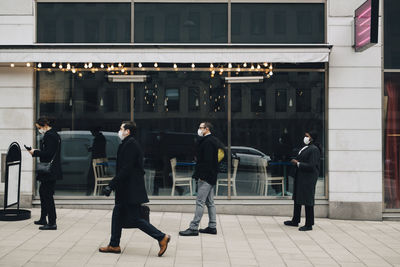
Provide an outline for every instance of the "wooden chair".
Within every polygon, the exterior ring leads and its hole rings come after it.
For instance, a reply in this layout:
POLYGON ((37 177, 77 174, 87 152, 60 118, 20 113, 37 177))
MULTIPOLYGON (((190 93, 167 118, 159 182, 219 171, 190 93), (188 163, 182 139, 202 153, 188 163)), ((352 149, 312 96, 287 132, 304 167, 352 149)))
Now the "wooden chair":
MULTIPOLYGON (((233 159, 232 162, 233 168, 233 172, 232 176, 230 180, 230 185, 232 186, 233 190, 233 195, 236 196, 237 196, 236 184, 237 168, 238 170, 239 160, 237 159, 233 159)), ((218 195, 218 190, 219 186, 224 186, 228 187, 228 179, 226 178, 220 178, 222 179, 217 179, 216 188, 216 195, 218 195)))
POLYGON ((178 177, 176 173, 176 168, 177 162, 176 158, 172 158, 171 160, 170 158, 171 165, 173 182, 172 187, 171 196, 174 196, 175 188, 175 187, 188 186, 189 186, 191 196, 193 195, 192 188, 192 177, 178 177))
POLYGON ((107 162, 108 162, 106 158, 101 158, 97 159, 93 159, 92 162, 95 180, 94 187, 93 195, 96 195, 98 191, 97 189, 107 185, 114 178, 111 176, 107 176, 107 162))
POLYGON ((260 164, 261 170, 261 180, 260 194, 266 196, 267 196, 268 190, 268 186, 271 185, 280 185, 282 189, 282 196, 284 196, 285 189, 284 186, 284 177, 269 177, 267 171, 268 162, 264 160, 261 160, 260 164))

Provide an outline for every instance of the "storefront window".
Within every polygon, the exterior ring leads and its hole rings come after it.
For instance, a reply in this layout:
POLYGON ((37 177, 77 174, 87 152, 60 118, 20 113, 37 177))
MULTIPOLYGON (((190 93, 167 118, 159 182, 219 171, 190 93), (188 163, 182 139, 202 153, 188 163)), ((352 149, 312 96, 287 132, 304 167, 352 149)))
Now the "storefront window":
POLYGON ((192 3, 136 3, 134 20, 135 30, 135 43, 226 43, 228 38, 227 13, 227 4, 219 3, 196 4, 192 3))
POLYGON ((384 3, 384 64, 385 69, 400 69, 400 27, 396 26, 400 23, 399 11, 400 13, 400 1, 396 0, 385 0, 384 3))
POLYGON ((269 4, 253 4, 245 3, 247 4, 232 3, 232 42, 237 43, 324 43, 324 4, 269 4))
POLYGON ((130 3, 37 3, 37 43, 129 43, 131 40, 131 7, 130 3))
MULTIPOLYGON (((261 83, 228 85, 223 78, 227 73, 213 77, 206 71, 160 71, 136 72, 135 74, 145 74, 150 78, 145 82, 132 84, 125 82, 109 82, 105 72, 83 72, 79 73, 37 71, 38 116, 50 116, 57 119, 55 126, 62 138, 61 156, 63 175, 62 179, 56 182, 56 195, 94 195, 94 188, 99 195, 99 188, 95 187, 93 166, 102 165, 106 166, 106 174, 111 178, 115 173, 115 161, 119 140, 117 134, 121 122, 133 117, 138 127, 135 137, 141 145, 144 152, 145 182, 147 191, 150 196, 195 196, 195 182, 191 179, 196 161, 195 153, 198 140, 197 131, 199 124, 203 121, 210 121, 214 126, 212 133, 228 146, 228 90, 231 90, 232 103, 231 140, 232 165, 229 171, 226 162, 220 166, 219 179, 226 179, 229 172, 233 182, 231 190, 232 196, 289 196, 293 191, 293 171, 290 160, 302 146, 304 131, 313 130, 319 132, 322 151, 320 174, 317 185, 317 195, 324 195, 325 190, 324 173, 324 128, 325 85, 323 72, 275 72, 272 77, 261 83), (96 131, 104 136, 106 143, 106 156, 100 163, 93 160, 93 146, 95 146, 96 131), (307 91, 307 101, 301 100, 297 97, 299 90, 307 91), (173 186, 177 178, 188 178, 184 184, 173 186), (307 105, 299 110, 298 105, 307 105), (131 110, 131 99, 135 99, 131 110)), ((226 183, 217 182, 218 196, 227 196, 227 189, 226 183)))
POLYGON ((384 107, 385 124, 384 155, 384 174, 385 196, 385 206, 389 209, 400 209, 400 164, 399 166, 400 158, 400 112, 400 75, 397 73, 385 73, 385 84, 384 107))

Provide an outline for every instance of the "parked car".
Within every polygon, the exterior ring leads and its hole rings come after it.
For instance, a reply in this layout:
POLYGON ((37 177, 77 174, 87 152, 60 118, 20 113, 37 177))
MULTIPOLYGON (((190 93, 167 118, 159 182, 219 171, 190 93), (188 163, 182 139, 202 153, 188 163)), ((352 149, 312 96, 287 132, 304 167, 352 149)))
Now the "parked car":
POLYGON ((260 160, 263 161, 267 161, 265 162, 271 161, 271 157, 258 150, 254 148, 242 146, 232 146, 231 149, 231 153, 235 155, 239 160, 239 168, 243 169, 247 169, 255 171, 257 171, 257 168, 260 164, 260 160))

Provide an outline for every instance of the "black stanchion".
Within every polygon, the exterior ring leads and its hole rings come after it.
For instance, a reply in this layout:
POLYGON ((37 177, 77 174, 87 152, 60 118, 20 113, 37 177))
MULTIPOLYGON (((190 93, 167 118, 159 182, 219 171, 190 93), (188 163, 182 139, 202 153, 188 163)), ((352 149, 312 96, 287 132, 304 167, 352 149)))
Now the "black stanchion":
POLYGON ((4 168, 4 179, 5 183, 4 198, 4 210, 0 210, 0 221, 14 221, 23 220, 31 218, 31 211, 27 210, 19 209, 20 195, 21 166, 21 150, 19 144, 14 141, 9 147, 2 168, 4 168), (9 209, 14 206, 18 207, 15 209, 9 209))

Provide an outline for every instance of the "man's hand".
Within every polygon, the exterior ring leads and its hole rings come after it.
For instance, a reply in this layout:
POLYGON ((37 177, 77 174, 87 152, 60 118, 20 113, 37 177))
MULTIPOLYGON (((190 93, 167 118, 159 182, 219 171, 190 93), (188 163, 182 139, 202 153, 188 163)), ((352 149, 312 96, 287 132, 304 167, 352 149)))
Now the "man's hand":
POLYGON ((108 195, 109 197, 112 191, 112 188, 108 185, 104 187, 102 191, 104 195, 108 197, 108 195))
POLYGON ((293 165, 297 165, 298 161, 296 159, 292 159, 291 162, 293 165))

